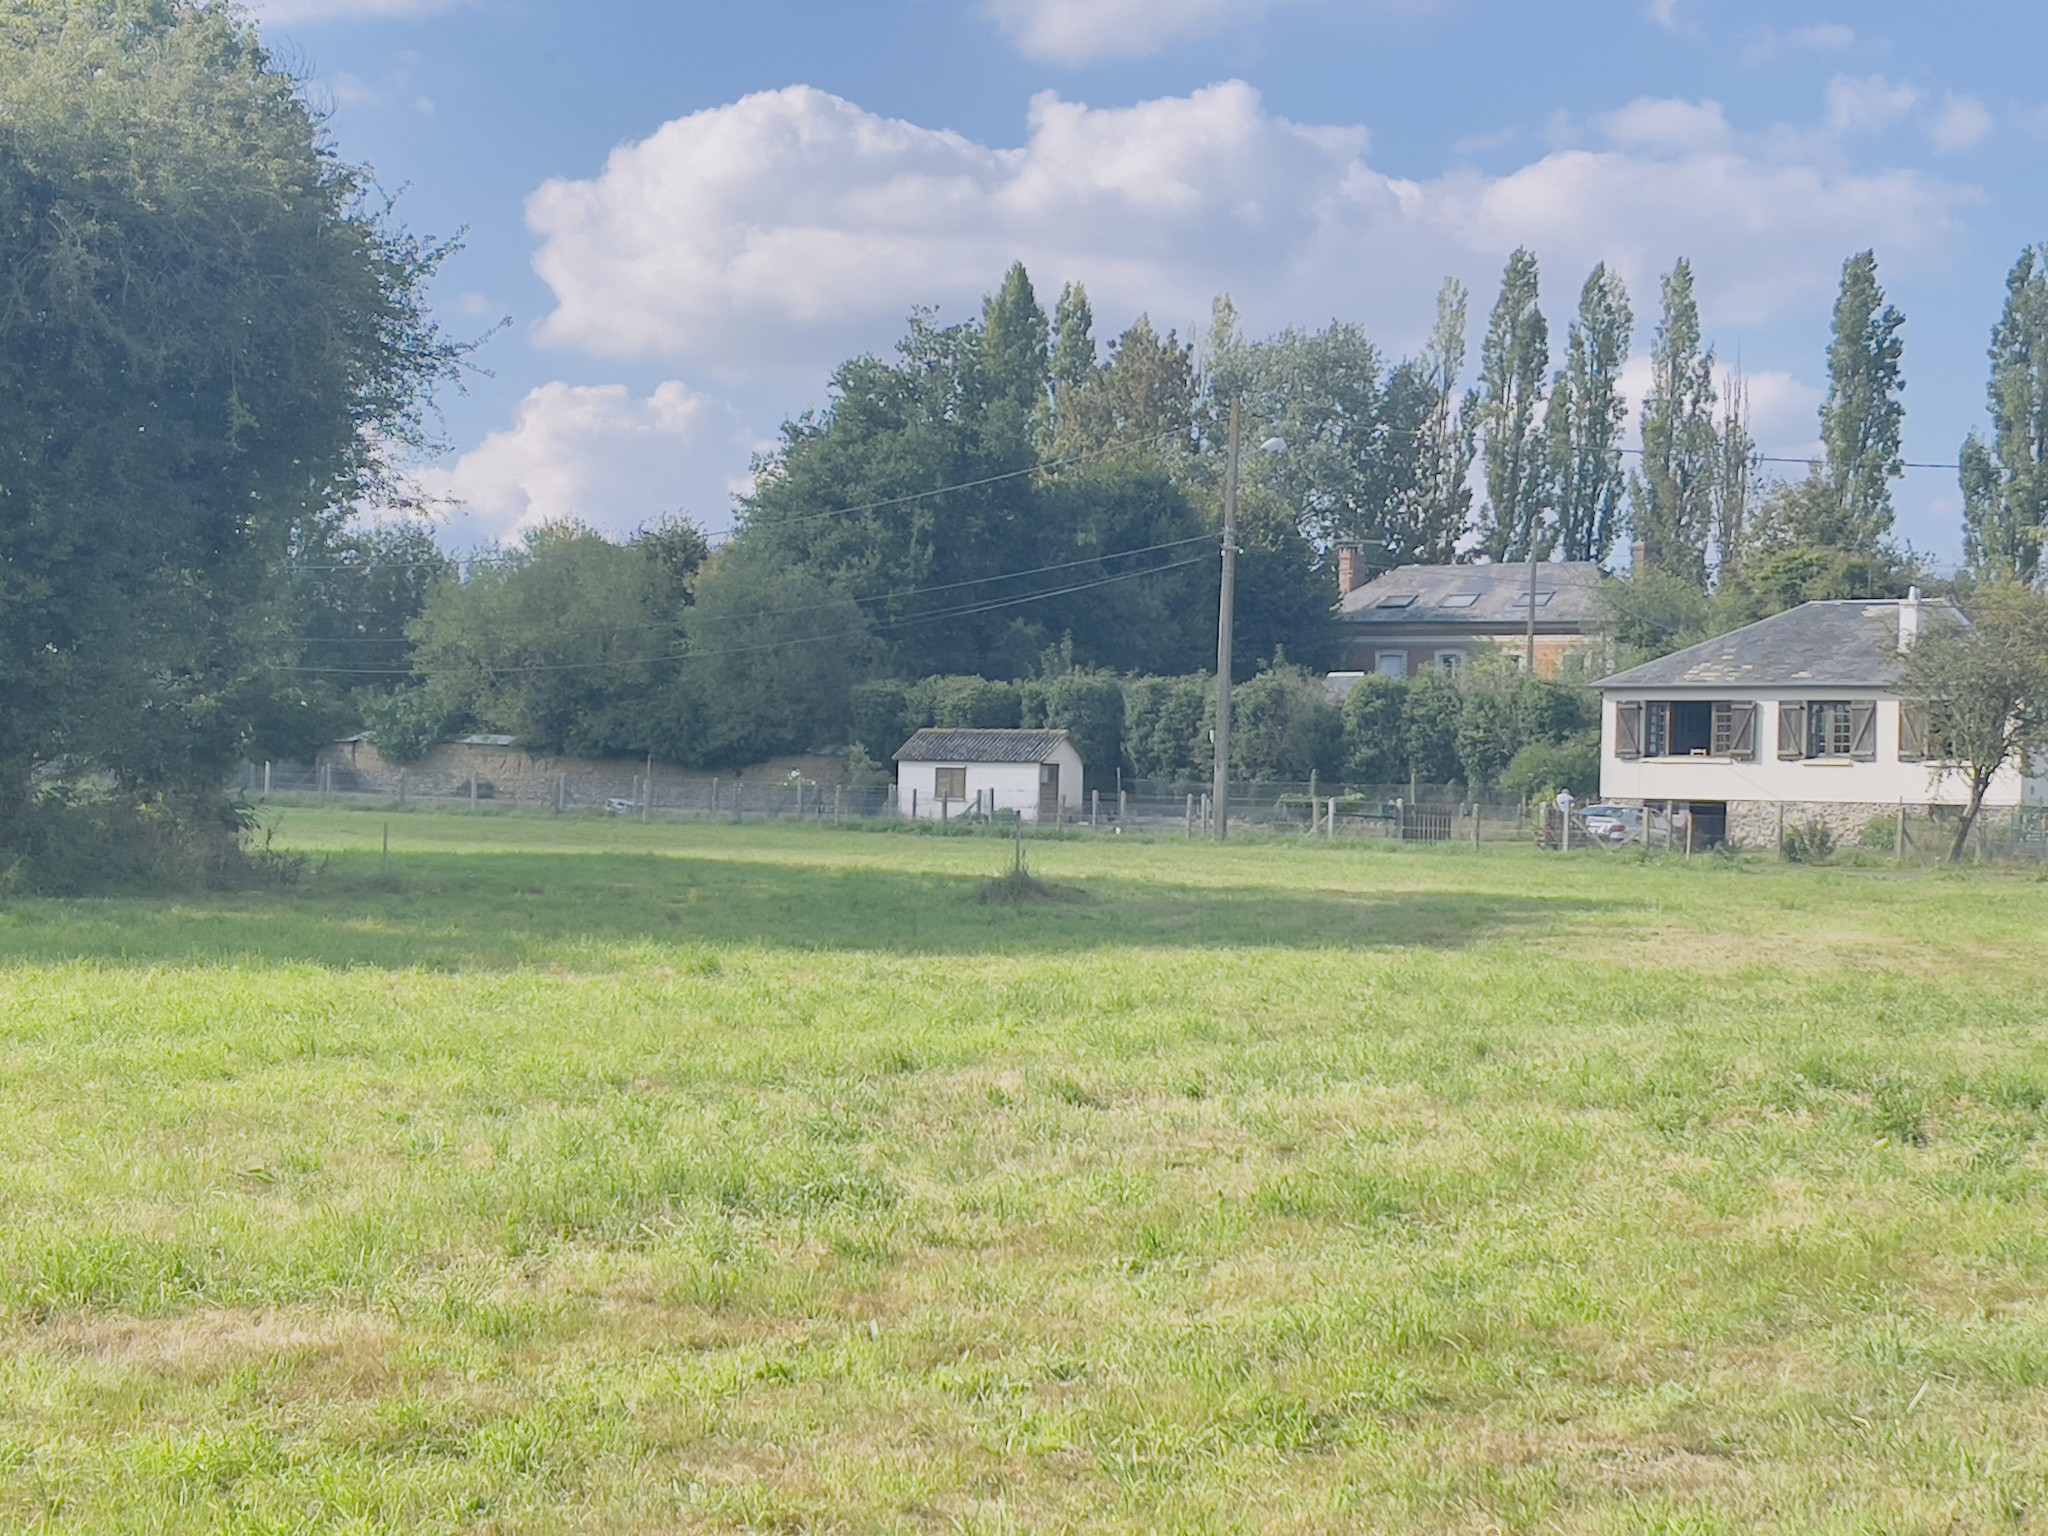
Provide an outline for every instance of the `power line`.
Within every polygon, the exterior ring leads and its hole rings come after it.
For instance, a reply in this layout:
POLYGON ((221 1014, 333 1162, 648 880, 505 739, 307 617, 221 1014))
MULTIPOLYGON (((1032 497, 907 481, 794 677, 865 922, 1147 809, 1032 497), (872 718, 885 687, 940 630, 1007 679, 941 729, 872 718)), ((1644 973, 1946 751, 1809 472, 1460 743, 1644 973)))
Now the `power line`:
MULTIPOLYGON (((907 598, 1059 572, 1113 560, 1183 548, 1191 544, 1213 542, 1217 535, 1207 532, 1134 549, 1107 551, 1045 566, 875 594, 848 597, 855 604, 883 603, 907 598)), ((643 622, 571 630, 559 629, 547 631, 551 636, 568 637, 631 632, 669 627, 674 620, 652 620, 643 622)), ((388 638, 341 636, 331 638, 298 636, 299 643, 310 645, 391 645, 399 642, 388 638)), ((786 616, 810 611, 812 604, 794 608, 753 611, 740 617, 757 618, 786 616)))
MULTIPOLYGON (((643 665, 664 661, 697 661, 783 648, 787 646, 850 639, 946 619, 971 616, 1108 586, 1116 583, 1206 563, 1207 553, 1035 593, 982 601, 878 622, 872 625, 811 635, 787 636, 751 645, 707 651, 665 651, 643 656, 560 663, 538 663, 498 669, 493 674, 501 676, 643 665)), ((338 668, 296 665, 277 668, 279 672, 336 676, 392 677, 414 675, 411 668, 338 668)), ((732 615, 736 621, 772 615, 766 614, 732 615)))

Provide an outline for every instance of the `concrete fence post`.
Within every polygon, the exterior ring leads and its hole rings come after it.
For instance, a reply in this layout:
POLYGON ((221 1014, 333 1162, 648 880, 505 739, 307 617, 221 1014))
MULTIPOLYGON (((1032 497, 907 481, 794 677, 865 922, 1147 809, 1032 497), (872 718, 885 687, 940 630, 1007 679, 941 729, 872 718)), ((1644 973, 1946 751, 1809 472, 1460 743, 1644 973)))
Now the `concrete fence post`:
POLYGON ((272 783, 272 762, 266 759, 263 770, 263 795, 267 799, 271 793, 272 783))
POLYGON ((1906 810, 1902 800, 1897 811, 1895 838, 1895 860, 1904 863, 1907 849, 1906 810))
POLYGON ((1120 787, 1118 793, 1117 816, 1117 822, 1120 827, 1128 821, 1128 799, 1127 792, 1120 787))
POLYGON ((1090 791, 1090 822, 1091 828, 1099 826, 1099 806, 1100 796, 1098 791, 1090 791))
POLYGON ((1186 801, 1185 824, 1186 836, 1191 840, 1195 834, 1195 798, 1193 794, 1189 794, 1186 801))

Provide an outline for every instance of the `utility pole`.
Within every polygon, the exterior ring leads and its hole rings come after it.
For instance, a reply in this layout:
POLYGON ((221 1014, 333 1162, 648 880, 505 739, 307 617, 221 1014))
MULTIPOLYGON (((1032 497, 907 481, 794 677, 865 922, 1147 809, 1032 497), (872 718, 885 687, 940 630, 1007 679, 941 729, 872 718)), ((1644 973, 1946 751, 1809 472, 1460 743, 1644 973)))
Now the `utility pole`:
POLYGON ((1233 399, 1230 412, 1224 508, 1217 658, 1217 697, 1212 794, 1215 839, 1225 841, 1228 833, 1229 776, 1234 615, 1235 543, 1241 431, 1241 403, 1233 399))
POLYGON ((1538 570, 1537 547, 1537 510, 1532 502, 1529 517, 1529 575, 1527 623, 1525 650, 1525 670, 1532 678, 1535 673, 1535 624, 1538 570))

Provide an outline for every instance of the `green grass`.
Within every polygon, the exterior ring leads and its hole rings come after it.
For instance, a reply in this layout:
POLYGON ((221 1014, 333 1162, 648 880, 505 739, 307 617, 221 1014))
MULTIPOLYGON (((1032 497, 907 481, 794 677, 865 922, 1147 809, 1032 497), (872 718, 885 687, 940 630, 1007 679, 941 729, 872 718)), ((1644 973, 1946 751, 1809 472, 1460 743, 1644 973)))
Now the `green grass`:
POLYGON ((2048 886, 2031 880, 1375 847, 1102 839, 1035 845, 1031 869, 1083 900, 983 904, 1010 851, 996 840, 417 814, 392 819, 394 867, 381 870, 378 817, 292 810, 280 836, 316 864, 301 890, 261 896, 0 906, 0 1529, 101 1533, 846 1531, 1957 1532, 2048 1527, 2048 886))

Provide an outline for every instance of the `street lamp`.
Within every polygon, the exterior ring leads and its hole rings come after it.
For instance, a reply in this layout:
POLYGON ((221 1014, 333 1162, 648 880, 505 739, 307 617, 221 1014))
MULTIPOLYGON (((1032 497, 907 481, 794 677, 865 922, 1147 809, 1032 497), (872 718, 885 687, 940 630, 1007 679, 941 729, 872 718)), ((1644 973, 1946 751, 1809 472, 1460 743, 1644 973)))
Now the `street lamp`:
MULTIPOLYGON (((1231 701, 1233 657, 1237 501, 1239 486, 1242 415, 1241 402, 1233 400, 1230 413, 1225 491, 1217 659, 1217 703, 1213 753, 1212 801, 1216 841, 1226 841, 1228 832, 1231 701)), ((1260 446, 1262 453, 1275 454, 1285 451, 1287 444, 1278 436, 1266 439, 1260 446)))

